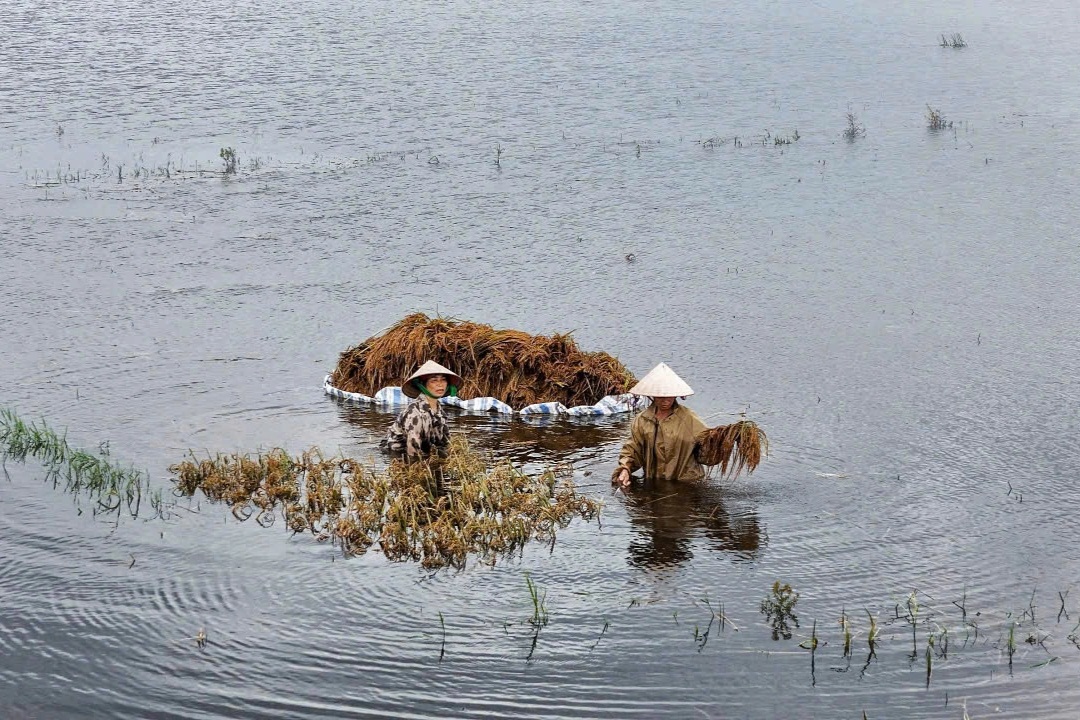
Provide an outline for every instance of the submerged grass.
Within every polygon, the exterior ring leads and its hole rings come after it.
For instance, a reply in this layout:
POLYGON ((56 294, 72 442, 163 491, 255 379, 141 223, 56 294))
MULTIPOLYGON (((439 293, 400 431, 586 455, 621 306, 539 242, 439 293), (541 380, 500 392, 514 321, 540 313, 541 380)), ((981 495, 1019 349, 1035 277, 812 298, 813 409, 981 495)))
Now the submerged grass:
POLYGON ((73 447, 67 442, 66 436, 49 427, 44 421, 27 423, 12 410, 5 408, 0 411, 0 462, 6 464, 8 458, 23 463, 28 457, 38 461, 46 468, 46 479, 76 496, 85 495, 94 500, 94 513, 121 513, 126 510, 132 517, 136 517, 144 500, 148 500, 157 514, 162 513, 163 503, 161 492, 150 490, 148 476, 132 467, 124 468, 110 461, 107 443, 100 445, 97 453, 73 447))
POLYGON ((179 493, 189 496, 200 490, 211 500, 227 502, 237 518, 244 520, 254 514, 261 525, 272 525, 279 513, 293 533, 310 532, 321 540, 333 539, 346 555, 360 555, 377 542, 387 559, 419 561, 424 568, 464 567, 469 554, 488 564, 521 550, 530 539, 554 543, 557 530, 568 525, 575 515, 588 520, 598 516, 601 503, 578 494, 571 480, 550 469, 533 477, 508 462, 495 462, 472 450, 463 436, 453 435, 447 457, 411 463, 396 460, 382 472, 345 457, 327 458, 316 448, 294 458, 280 448, 256 455, 220 455, 199 460, 194 456, 169 468, 179 493))

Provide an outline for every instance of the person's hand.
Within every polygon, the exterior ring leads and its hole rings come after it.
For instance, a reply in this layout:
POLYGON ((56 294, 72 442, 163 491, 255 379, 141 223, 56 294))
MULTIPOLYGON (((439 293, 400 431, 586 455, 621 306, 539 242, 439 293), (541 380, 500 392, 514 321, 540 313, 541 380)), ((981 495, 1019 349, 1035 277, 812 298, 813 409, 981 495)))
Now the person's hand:
POLYGON ((624 487, 630 485, 630 471, 626 468, 621 468, 613 480, 613 484, 617 484, 624 487))

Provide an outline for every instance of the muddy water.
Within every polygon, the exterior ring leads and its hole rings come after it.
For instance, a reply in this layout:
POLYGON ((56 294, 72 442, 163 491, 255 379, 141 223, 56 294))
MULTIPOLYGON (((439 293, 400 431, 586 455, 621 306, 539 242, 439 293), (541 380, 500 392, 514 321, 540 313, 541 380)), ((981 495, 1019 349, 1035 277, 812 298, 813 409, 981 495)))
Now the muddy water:
POLYGON ((320 446, 368 456, 389 418, 324 399, 319 384, 341 350, 417 309, 537 332, 573 331, 583 347, 615 351, 637 374, 666 359, 698 390, 690 405, 717 423, 744 409, 770 432, 775 452, 755 476, 688 490, 653 486, 610 497, 607 482, 627 421, 542 424, 461 416, 454 427, 522 463, 574 462, 579 484, 607 501, 601 525, 573 524, 556 543, 495 567, 432 575, 373 555, 345 561, 329 545, 236 521, 223 507, 184 502, 168 520, 104 522, 43 482, 37 468, 10 465, 0 492, 0 716, 21 718, 428 717, 950 717, 1075 718, 1080 651, 1068 638, 1080 616, 1077 477, 1080 266, 1075 247, 1080 61, 1075 4, 770 2, 765 4, 511 3, 482 8, 460 3, 67 3, 44 6, 0 0, 0 403, 68 429, 69 439, 147 469, 158 487, 170 487, 165 468, 188 451, 320 446), (793 639, 774 641, 758 607, 776 579, 800 591, 793 639), (547 592, 548 625, 535 635, 525 573, 547 592), (843 658, 841 609, 854 618, 854 658, 843 658), (866 608, 883 627, 876 657, 868 657, 866 608), (925 105, 940 108, 953 127, 928 132, 925 105), (223 179, 220 148, 236 148, 240 172, 223 179), (913 648, 905 598, 916 588, 920 605, 913 648), (854 143, 841 137, 848 111, 867 129, 854 143), (816 619, 821 643, 813 659, 801 647, 816 619), (963 50, 938 48, 940 33, 965 35, 963 50), (933 675, 927 685, 925 649, 934 634, 933 675))

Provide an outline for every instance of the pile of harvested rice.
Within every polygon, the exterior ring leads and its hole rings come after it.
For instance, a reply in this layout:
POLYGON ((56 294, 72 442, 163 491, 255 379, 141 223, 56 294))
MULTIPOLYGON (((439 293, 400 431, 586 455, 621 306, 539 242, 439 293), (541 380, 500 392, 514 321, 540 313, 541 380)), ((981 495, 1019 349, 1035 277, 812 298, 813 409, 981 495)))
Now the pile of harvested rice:
POLYGON ((294 458, 280 448, 256 456, 224 455, 200 460, 193 457, 169 468, 180 493, 190 496, 200 489, 208 498, 229 503, 235 516, 243 520, 254 515, 261 526, 273 525, 279 511, 290 529, 295 533, 309 531, 320 540, 333 539, 347 555, 359 555, 377 542, 387 559, 419 561, 425 568, 463 567, 470 554, 489 564, 521 549, 529 540, 554 541, 557 530, 567 525, 575 515, 589 520, 597 515, 601 504, 577 493, 569 477, 558 478, 554 470, 530 477, 506 461, 491 466, 486 458, 471 450, 463 437, 454 435, 446 459, 409 463, 397 461, 381 472, 344 457, 326 459, 316 448, 294 458))
POLYGON ((494 397, 516 408, 540 402, 557 401, 569 406, 594 404, 605 396, 626 392, 637 380, 615 357, 603 352, 582 352, 569 335, 536 336, 514 330, 497 330, 488 325, 442 318, 430 318, 421 312, 406 317, 381 335, 374 336, 342 353, 331 379, 332 386, 345 391, 372 395, 383 387, 399 385, 426 360, 434 360, 456 372, 463 378, 464 387, 458 389, 461 397, 494 397))
POLYGON ((764 431, 752 421, 742 420, 729 425, 723 425, 704 431, 697 436, 695 445, 696 455, 700 463, 707 466, 720 466, 720 476, 732 478, 737 477, 744 468, 751 474, 757 467, 763 454, 768 455, 768 440, 764 431))

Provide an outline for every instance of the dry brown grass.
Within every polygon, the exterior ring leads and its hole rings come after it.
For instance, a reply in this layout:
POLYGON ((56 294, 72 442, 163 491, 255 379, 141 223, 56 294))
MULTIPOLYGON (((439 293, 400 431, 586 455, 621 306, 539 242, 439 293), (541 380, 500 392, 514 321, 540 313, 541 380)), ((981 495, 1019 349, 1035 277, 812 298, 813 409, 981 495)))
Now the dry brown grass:
POLYGON ((271 525, 278 510, 292 532, 311 532, 319 539, 336 541, 347 555, 361 554, 377 542, 387 559, 419 561, 424 568, 464 567, 469 554, 488 564, 522 549, 531 540, 554 542, 557 530, 567 525, 575 515, 589 520, 599 514, 600 503, 578 494, 570 479, 551 470, 535 476, 527 475, 507 462, 495 462, 471 450, 465 437, 454 435, 447 458, 411 463, 396 461, 382 472, 347 458, 325 458, 315 448, 294 459, 280 448, 256 456, 222 455, 202 460, 193 457, 170 468, 179 491, 188 496, 200 489, 209 499, 230 503, 234 515, 243 520, 256 513, 261 525, 271 525))
POLYGON ((383 387, 399 385, 426 360, 434 360, 462 375, 464 386, 458 390, 462 397, 495 397, 517 409, 538 402, 557 401, 569 406, 595 403, 607 395, 625 393, 637 380, 615 357, 606 353, 581 351, 569 334, 537 336, 514 330, 497 330, 488 325, 442 318, 430 318, 421 312, 406 317, 381 335, 374 336, 342 353, 331 379, 333 386, 346 391, 372 395, 383 387))
POLYGON ((720 466, 721 477, 736 478, 744 468, 748 474, 753 472, 759 464, 762 456, 768 454, 768 440, 764 431, 752 421, 743 420, 727 425, 722 425, 702 432, 696 439, 698 461, 707 466, 720 466))

